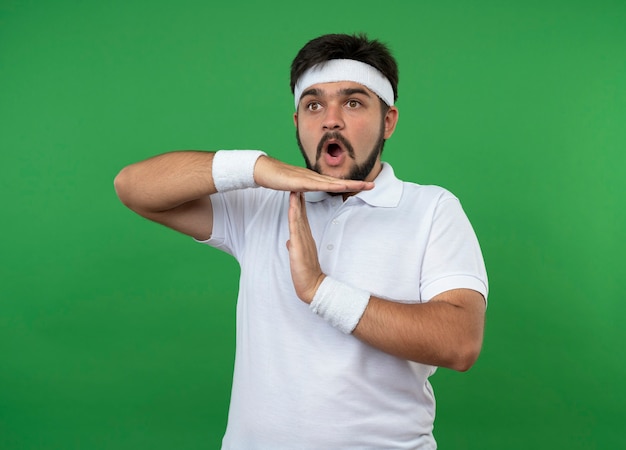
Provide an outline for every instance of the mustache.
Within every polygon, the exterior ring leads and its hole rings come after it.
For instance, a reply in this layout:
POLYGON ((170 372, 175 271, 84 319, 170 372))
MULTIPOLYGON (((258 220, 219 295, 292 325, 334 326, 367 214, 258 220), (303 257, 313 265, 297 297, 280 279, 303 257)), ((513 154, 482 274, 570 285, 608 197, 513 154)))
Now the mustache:
POLYGON ((344 146, 347 151, 350 158, 355 159, 355 153, 353 147, 348 140, 337 131, 328 132, 323 135, 317 147, 316 160, 318 160, 321 156, 322 151, 326 143, 330 140, 335 140, 339 142, 344 146))

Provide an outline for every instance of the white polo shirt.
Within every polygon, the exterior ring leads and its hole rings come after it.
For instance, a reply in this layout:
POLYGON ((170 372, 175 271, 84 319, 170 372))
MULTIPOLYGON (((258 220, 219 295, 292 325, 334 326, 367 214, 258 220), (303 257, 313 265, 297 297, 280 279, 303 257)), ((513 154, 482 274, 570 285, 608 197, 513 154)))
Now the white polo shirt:
MULTIPOLYGON (((296 295, 292 284, 286 242, 289 238, 287 217, 289 193, 258 188, 212 195, 214 216, 213 235, 205 243, 233 255, 240 262, 241 274, 237 311, 236 355, 228 424, 222 449, 252 450, 337 449, 435 449, 436 445, 432 433, 435 410, 435 400, 428 377, 435 372, 435 367, 411 362, 389 355, 337 330, 312 312, 296 295)), ((440 187, 418 185, 397 180, 390 165, 384 163, 373 190, 361 192, 347 199, 322 193, 307 193, 307 214, 317 246, 322 270, 337 280, 368 291, 378 297, 401 302, 424 302, 444 291, 457 288, 473 289, 487 297, 487 276, 476 236, 456 197, 440 187)))

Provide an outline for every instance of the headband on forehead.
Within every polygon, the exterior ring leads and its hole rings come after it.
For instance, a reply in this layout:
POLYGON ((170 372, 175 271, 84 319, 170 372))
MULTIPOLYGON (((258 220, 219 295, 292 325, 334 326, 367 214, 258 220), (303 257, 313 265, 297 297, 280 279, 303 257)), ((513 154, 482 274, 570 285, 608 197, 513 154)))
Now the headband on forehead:
POLYGON ((294 90, 295 105, 297 109, 300 98, 304 90, 315 84, 322 83, 344 81, 352 81, 363 85, 375 93, 389 106, 394 105, 394 93, 390 82, 382 73, 373 67, 365 63, 359 61, 347 59, 334 59, 313 66, 305 71, 296 84, 294 90))

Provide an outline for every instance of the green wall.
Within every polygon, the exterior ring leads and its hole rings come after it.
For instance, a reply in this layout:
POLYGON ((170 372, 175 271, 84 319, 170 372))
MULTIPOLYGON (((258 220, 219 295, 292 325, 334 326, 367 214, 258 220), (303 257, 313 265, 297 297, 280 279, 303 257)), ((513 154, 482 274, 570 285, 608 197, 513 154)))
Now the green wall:
POLYGON ((432 379, 439 399, 436 433, 441 449, 626 449, 623 427, 626 377, 623 284, 626 247, 626 3, 622 1, 397 1, 285 2, 0 0, 0 194, 2 199, 0 257, 0 449, 218 449, 226 419, 234 345, 234 313, 238 268, 232 259, 132 214, 118 202, 111 183, 118 170, 128 163, 174 149, 260 148, 286 161, 300 164, 291 117, 294 108, 287 83, 290 60, 305 41, 322 33, 364 31, 389 43, 400 63, 400 125, 384 153, 403 179, 446 186, 460 197, 482 243, 490 277, 491 291, 484 351, 476 366, 465 375, 441 369, 432 379))

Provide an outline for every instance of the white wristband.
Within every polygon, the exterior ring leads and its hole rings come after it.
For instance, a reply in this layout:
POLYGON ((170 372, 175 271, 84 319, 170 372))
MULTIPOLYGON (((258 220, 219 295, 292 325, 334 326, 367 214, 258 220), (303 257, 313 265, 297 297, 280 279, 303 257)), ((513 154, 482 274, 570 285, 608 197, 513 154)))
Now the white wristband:
POLYGON ((370 296, 369 292, 359 289, 351 287, 328 276, 327 275, 320 285, 310 305, 311 310, 317 314, 344 333, 349 334, 354 330, 362 316, 368 304, 370 296))
POLYGON ((215 153, 212 164, 212 175, 214 184, 218 192, 224 192, 239 189, 258 187, 254 180, 254 167, 257 160, 260 156, 266 155, 265 152, 254 150, 235 150, 229 151, 221 150, 215 153))

